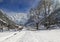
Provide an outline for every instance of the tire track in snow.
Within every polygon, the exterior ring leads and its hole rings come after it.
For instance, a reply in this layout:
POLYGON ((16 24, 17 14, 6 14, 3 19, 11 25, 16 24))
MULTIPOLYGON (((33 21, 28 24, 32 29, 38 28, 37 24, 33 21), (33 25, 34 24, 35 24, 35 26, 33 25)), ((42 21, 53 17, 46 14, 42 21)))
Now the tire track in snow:
POLYGON ((25 33, 25 31, 20 31, 22 32, 19 32, 15 35, 14 35, 11 37, 7 39, 6 39, 3 41, 1 42, 17 42, 18 39, 22 37, 25 33))
POLYGON ((21 40, 17 42, 39 42, 38 39, 37 40, 32 32, 34 31, 27 31, 24 36, 20 39, 21 40))
POLYGON ((12 37, 13 37, 13 35, 17 32, 12 33, 12 34, 5 37, 1 38, 3 40, 0 40, 0 42, 1 42, 12 37))

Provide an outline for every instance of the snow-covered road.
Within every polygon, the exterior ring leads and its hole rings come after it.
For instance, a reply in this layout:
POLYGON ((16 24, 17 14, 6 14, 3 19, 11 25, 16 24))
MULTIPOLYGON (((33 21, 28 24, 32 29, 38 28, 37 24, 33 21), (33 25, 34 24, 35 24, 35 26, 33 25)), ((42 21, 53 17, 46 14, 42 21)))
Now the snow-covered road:
POLYGON ((0 42, 11 37, 16 33, 18 32, 0 32, 0 42))
POLYGON ((6 40, 0 41, 3 42, 17 42, 18 40, 18 39, 22 38, 22 37, 25 33, 25 31, 20 31, 22 32, 18 32, 14 33, 11 37, 4 39, 6 40))
POLYGON ((26 32, 25 36, 23 36, 21 40, 18 42, 60 42, 60 30, 50 30, 52 31, 46 30, 48 31, 30 31, 26 32))
POLYGON ((49 30, 37 31, 25 31, 27 30, 23 31, 23 30, 20 32, 15 33, 13 36, 2 41, 3 42, 60 42, 60 29, 58 30, 49 30))

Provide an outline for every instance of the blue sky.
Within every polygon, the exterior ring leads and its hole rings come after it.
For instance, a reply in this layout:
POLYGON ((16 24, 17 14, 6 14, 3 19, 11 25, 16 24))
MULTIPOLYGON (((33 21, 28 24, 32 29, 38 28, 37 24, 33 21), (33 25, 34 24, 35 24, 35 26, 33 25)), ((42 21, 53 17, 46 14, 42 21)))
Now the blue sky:
POLYGON ((0 0, 0 9, 4 10, 4 11, 8 12, 12 11, 13 12, 24 12, 22 13, 27 12, 28 12, 31 7, 35 7, 35 6, 38 2, 38 0, 0 0))

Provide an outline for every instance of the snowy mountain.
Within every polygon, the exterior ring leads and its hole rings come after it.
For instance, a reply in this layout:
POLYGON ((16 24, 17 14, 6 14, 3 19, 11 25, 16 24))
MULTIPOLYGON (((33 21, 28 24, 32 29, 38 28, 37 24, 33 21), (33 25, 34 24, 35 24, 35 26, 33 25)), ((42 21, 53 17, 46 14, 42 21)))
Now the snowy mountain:
POLYGON ((0 19, 1 23, 0 24, 2 23, 6 23, 7 24, 14 25, 12 24, 16 25, 17 24, 10 19, 9 18, 7 14, 5 14, 1 9, 0 11, 0 19))
POLYGON ((10 16, 11 17, 11 21, 12 20, 18 24, 25 24, 27 22, 28 18, 26 13, 16 13, 10 16))
POLYGON ((1 9, 0 10, 0 11, 6 15, 11 21, 13 21, 18 24, 25 24, 27 22, 28 18, 29 18, 27 13, 23 13, 11 12, 6 12, 1 9))

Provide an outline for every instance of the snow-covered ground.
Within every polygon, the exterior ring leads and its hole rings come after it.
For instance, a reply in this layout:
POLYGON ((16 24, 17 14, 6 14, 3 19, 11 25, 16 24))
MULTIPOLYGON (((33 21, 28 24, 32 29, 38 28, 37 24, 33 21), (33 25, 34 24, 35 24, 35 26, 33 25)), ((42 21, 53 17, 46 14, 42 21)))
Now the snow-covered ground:
POLYGON ((19 32, 20 31, 16 32, 6 32, 0 33, 0 42, 60 42, 60 29, 57 29, 53 30, 45 30, 33 31, 23 30, 19 32), (2 39, 3 39, 3 40, 2 41, 2 39))
POLYGON ((0 32, 0 42, 11 37, 18 32, 0 32))

